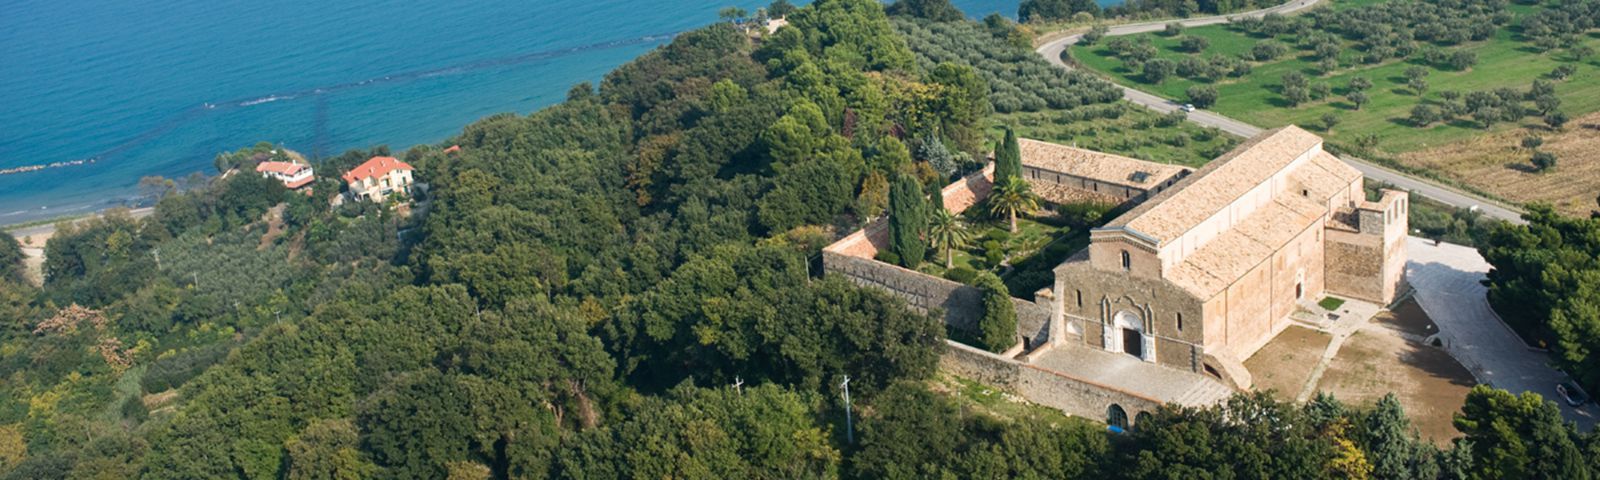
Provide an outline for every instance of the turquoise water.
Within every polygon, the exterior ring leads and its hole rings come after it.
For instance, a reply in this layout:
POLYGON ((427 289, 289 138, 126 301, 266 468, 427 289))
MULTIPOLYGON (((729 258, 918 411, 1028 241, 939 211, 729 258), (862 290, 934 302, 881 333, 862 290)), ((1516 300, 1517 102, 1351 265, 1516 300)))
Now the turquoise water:
MULTIPOLYGON (((133 196, 140 176, 180 177, 199 170, 211 174, 214 154, 266 140, 315 156, 335 155, 347 149, 386 144, 398 149, 443 140, 474 120, 498 112, 527 113, 562 99, 572 84, 599 80, 605 72, 666 42, 671 34, 713 22, 719 9, 733 4, 753 11, 767 1, 733 0, 458 0, 447 2, 388 0, 307 1, 181 0, 110 2, 91 0, 4 0, 0 17, 0 169, 85 159, 94 163, 0 176, 0 225, 75 213, 123 203, 133 196)), ((965 0, 953 2, 972 15, 1015 14, 1017 0, 965 0)))

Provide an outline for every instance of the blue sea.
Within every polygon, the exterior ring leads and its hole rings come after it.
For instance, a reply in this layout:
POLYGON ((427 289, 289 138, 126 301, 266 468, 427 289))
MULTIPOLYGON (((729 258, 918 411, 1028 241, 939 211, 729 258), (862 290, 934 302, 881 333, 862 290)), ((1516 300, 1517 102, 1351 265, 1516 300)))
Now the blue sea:
MULTIPOLYGON (((397 150, 447 138, 475 119, 501 112, 528 113, 561 100, 572 85, 585 81, 598 83, 604 73, 670 40, 672 34, 715 22, 718 9, 734 5, 752 11, 768 2, 744 0, 461 0, 449 1, 383 0, 156 0, 136 1, 72 0, 0 0, 0 145, 0 169, 90 159, 92 163, 0 176, 0 225, 90 211, 128 202, 142 176, 182 177, 196 171, 212 174, 215 154, 266 140, 317 158, 386 143, 397 150)), ((997 12, 1015 17, 1018 0, 958 0, 953 2, 975 18, 997 12)))

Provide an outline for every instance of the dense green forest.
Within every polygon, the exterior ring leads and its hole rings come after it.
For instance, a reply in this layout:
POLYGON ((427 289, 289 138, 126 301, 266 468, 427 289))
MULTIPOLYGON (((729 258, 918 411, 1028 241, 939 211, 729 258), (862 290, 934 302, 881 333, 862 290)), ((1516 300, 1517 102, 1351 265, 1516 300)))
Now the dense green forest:
POLYGON ((1527 341, 1540 347, 1552 349, 1557 364, 1564 370, 1570 372, 1590 391, 1600 391, 1600 296, 1600 227, 1600 216, 1589 218, 1566 217, 1554 212, 1546 205, 1535 205, 1526 216, 1528 225, 1501 225, 1490 233, 1481 248, 1493 268, 1488 275, 1489 299, 1497 312, 1527 341))
MULTIPOLYGON (((330 207, 334 171, 387 149, 348 153, 319 166, 318 197, 295 194, 254 174, 227 175, 157 194, 155 213, 139 220, 120 212, 62 227, 48 245, 43 288, 24 282, 16 241, 0 240, 0 475, 4 478, 452 478, 1588 478, 1600 469, 1600 437, 1577 432, 1549 402, 1485 388, 1474 390, 1457 421, 1465 439, 1444 450, 1417 438, 1396 402, 1354 408, 1325 397, 1300 407, 1265 396, 1243 396, 1209 409, 1163 408, 1123 435, 1088 421, 1030 421, 980 411, 930 387, 946 334, 937 314, 919 314, 886 293, 819 274, 815 255, 825 243, 889 209, 889 178, 909 191, 941 184, 987 152, 992 109, 990 77, 966 62, 921 60, 896 24, 874 0, 821 0, 789 14, 790 26, 761 37, 724 22, 688 33, 607 75, 599 86, 577 85, 563 102, 527 116, 498 115, 473 123, 445 145, 461 145, 458 154, 421 146, 400 154, 431 187, 409 212, 357 201, 330 207), (839 401, 848 374, 852 406, 839 401)), ((270 157, 257 147, 219 157, 219 169, 242 168, 270 157)), ((905 13, 946 11, 926 4, 905 13)))

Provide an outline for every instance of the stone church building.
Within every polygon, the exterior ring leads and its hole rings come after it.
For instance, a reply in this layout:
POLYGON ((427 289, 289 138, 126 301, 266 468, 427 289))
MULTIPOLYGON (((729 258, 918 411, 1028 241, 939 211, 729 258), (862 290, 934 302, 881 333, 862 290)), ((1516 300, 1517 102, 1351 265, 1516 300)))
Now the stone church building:
POLYGON ((1405 193, 1385 189, 1378 201, 1367 201, 1361 173, 1325 151, 1319 137, 1295 126, 1267 131, 1196 171, 1039 142, 1023 142, 1024 175, 1047 198, 1062 193, 1097 196, 1135 206, 1092 233, 1089 247, 1056 268, 1049 332, 1051 343, 1080 342, 1089 347, 1132 356, 1144 361, 1210 376, 1241 389, 1253 384, 1242 362, 1284 329, 1299 305, 1317 303, 1326 293, 1387 305, 1402 287, 1409 205, 1405 193))

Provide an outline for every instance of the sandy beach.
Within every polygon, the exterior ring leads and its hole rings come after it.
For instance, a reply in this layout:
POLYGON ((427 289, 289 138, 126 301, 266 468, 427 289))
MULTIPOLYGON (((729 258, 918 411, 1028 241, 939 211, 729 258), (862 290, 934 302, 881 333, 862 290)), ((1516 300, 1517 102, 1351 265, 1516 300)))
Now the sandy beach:
MULTIPOLYGON (((44 262, 44 248, 48 241, 52 238, 61 222, 71 222, 75 223, 94 218, 98 218, 106 212, 101 212, 96 214, 74 219, 64 220, 60 222, 7 230, 5 232, 16 238, 22 247, 22 251, 27 257, 25 264, 28 277, 36 285, 42 285, 42 266, 44 262)), ((146 217, 153 213, 153 208, 146 207, 137 209, 127 210, 129 216, 135 219, 146 217)))

